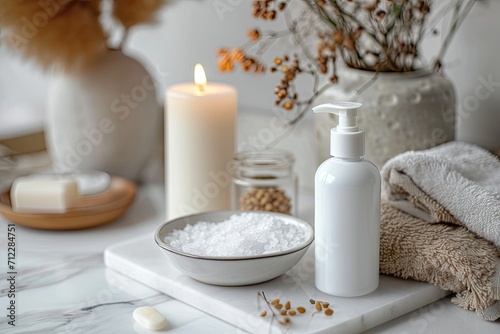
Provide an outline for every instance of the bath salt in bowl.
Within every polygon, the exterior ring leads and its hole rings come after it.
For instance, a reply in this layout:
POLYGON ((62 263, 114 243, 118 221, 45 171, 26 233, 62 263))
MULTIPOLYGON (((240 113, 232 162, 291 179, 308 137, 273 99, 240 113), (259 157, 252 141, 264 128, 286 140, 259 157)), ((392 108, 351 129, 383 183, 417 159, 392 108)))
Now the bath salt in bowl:
POLYGON ((196 280, 209 284, 229 286, 248 285, 264 282, 279 276, 292 268, 303 256, 314 239, 314 231, 309 224, 297 218, 287 215, 269 212, 241 211, 218 211, 186 216, 169 221, 158 228, 155 234, 155 241, 163 252, 176 267, 185 274, 196 280))

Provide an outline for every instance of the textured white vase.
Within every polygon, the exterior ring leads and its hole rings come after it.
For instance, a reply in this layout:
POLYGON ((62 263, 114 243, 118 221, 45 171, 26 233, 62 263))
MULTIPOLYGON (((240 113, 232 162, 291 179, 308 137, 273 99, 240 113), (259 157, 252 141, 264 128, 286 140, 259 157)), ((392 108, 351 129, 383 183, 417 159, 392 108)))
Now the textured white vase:
POLYGON ((156 145, 159 134, 157 125, 160 119, 160 108, 157 102, 155 86, 152 78, 141 64, 119 51, 109 50, 91 68, 80 74, 60 74, 54 77, 49 92, 45 126, 47 148, 56 171, 66 171, 82 169, 96 169, 138 181, 140 173, 156 145))
MULTIPOLYGON (((358 125, 365 129, 366 138, 365 142, 365 157, 373 162, 380 168, 389 159, 400 153, 410 150, 420 150, 436 146, 454 139, 455 135, 455 109, 456 101, 453 83, 441 75, 425 70, 403 73, 379 73, 375 80, 373 72, 351 69, 343 69, 339 76, 339 83, 331 87, 318 99, 317 104, 339 100, 360 101, 363 105, 358 116, 358 125)), ((330 128, 337 126, 337 120, 329 115, 317 115, 315 120, 321 162, 329 157, 329 148, 330 128)))

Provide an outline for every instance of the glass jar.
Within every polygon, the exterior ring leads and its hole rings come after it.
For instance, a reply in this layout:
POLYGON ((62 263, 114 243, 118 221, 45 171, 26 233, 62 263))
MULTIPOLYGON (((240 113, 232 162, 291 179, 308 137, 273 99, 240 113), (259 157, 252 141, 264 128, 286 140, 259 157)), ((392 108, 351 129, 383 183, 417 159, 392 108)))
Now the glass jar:
POLYGON ((292 154, 283 150, 272 150, 270 151, 249 151, 237 153, 234 158, 233 195, 233 201, 232 205, 234 210, 269 211, 283 213, 293 215, 297 215, 297 177, 293 171, 294 158, 292 154))

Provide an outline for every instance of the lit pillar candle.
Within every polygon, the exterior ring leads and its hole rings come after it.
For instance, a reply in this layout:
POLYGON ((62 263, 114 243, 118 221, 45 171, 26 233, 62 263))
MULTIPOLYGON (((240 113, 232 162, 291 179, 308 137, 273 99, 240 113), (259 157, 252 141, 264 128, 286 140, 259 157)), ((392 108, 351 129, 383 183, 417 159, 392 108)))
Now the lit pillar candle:
POLYGON ((234 154, 237 98, 235 87, 218 83, 208 83, 203 68, 198 64, 195 68, 195 82, 176 85, 169 87, 166 93, 165 127, 166 153, 166 206, 167 220, 184 215, 198 212, 230 209, 230 165, 234 154))

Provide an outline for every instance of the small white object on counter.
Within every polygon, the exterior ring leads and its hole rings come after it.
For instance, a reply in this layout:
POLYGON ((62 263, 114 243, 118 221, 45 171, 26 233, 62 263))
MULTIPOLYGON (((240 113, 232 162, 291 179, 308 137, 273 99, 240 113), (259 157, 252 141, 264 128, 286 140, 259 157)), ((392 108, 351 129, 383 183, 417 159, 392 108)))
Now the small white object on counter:
POLYGON ((148 329, 153 330, 161 330, 167 326, 167 321, 165 317, 158 311, 153 307, 144 306, 146 307, 140 307, 134 310, 133 315, 134 320, 138 322, 142 326, 148 329))
POLYGON ((12 210, 18 212, 47 213, 64 213, 69 208, 73 207, 76 203, 80 195, 78 190, 77 181, 65 178, 60 179, 43 177, 39 178, 31 176, 17 178, 14 182, 10 191, 12 210))

